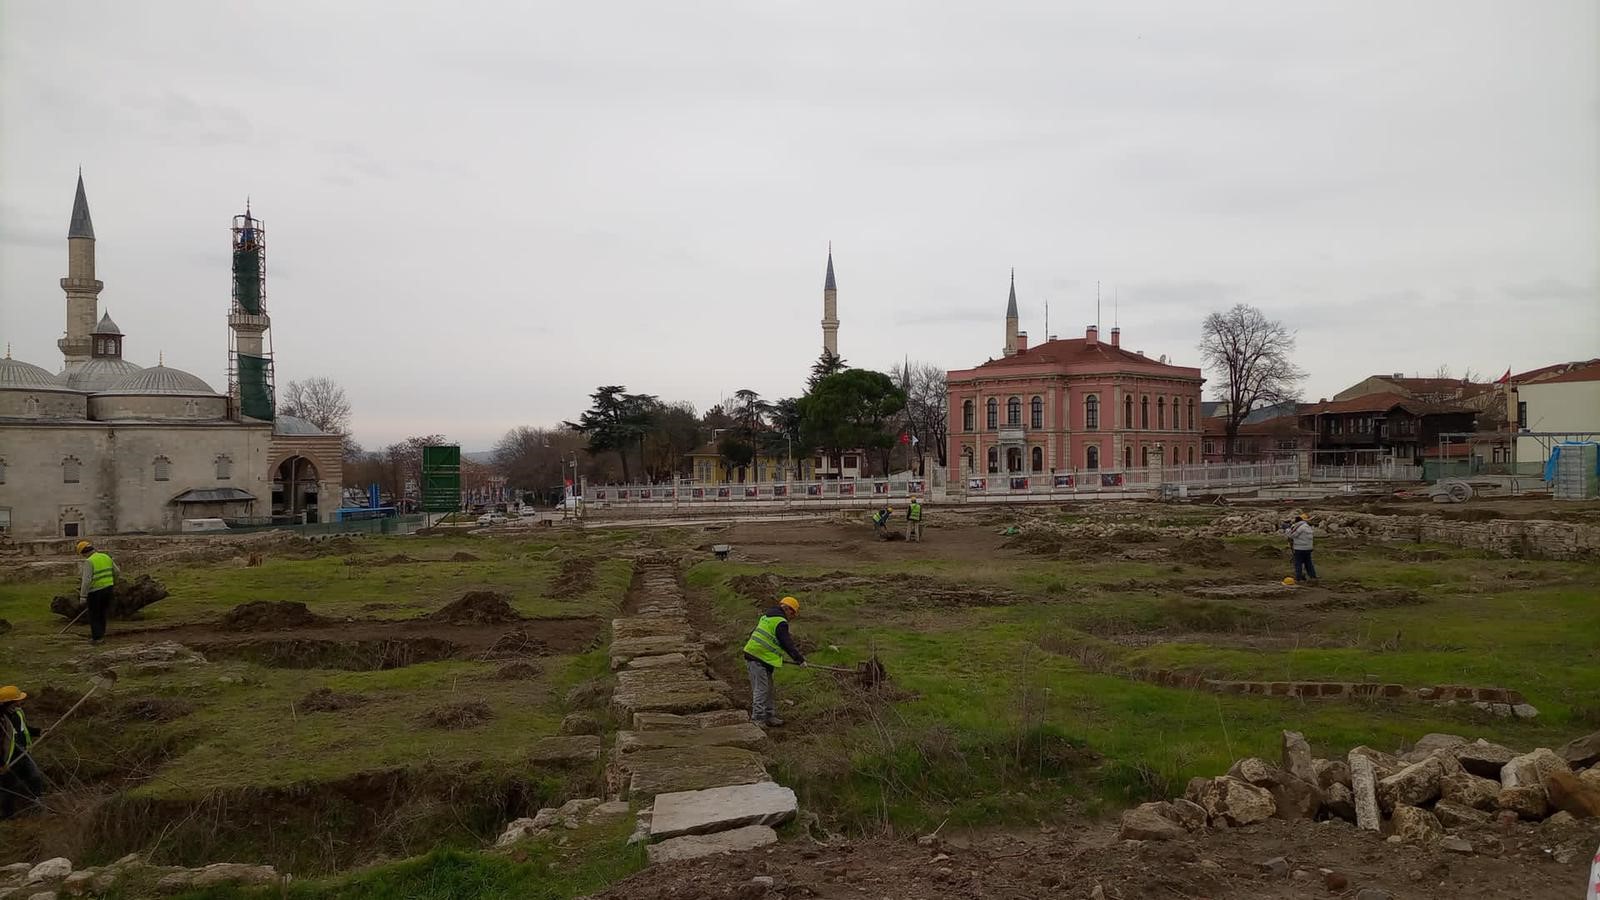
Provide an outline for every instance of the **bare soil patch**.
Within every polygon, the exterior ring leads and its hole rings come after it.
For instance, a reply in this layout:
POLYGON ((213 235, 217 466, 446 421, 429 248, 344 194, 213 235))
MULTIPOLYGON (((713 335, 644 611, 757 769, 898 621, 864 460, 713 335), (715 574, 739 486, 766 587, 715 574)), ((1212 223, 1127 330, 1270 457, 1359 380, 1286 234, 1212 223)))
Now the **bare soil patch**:
POLYGON ((523 617, 512 608, 506 595, 488 591, 471 591, 426 617, 432 622, 455 625, 503 624, 522 621, 523 617))
POLYGON ((225 630, 235 632, 261 632, 306 627, 321 624, 330 620, 310 612, 305 603, 294 601, 251 601, 235 607, 221 618, 218 625, 225 630))
POLYGON ((372 700, 364 695, 336 692, 329 688, 324 687, 312 691, 300 698, 296 705, 296 709, 301 712, 330 712, 341 711, 364 705, 372 700))
POLYGON ((121 704, 117 711, 118 716, 126 721, 170 722, 188 715, 198 709, 194 702, 181 698, 155 697, 146 697, 132 700, 121 704))
POLYGON ((740 576, 730 579, 729 584, 736 592, 751 598, 755 605, 764 606, 781 598, 784 590, 813 591, 864 591, 872 602, 897 607, 953 607, 1010 605, 1034 599, 1003 588, 978 585, 951 583, 934 578, 906 573, 872 576, 856 575, 841 571, 815 576, 778 576, 770 573, 740 576))
POLYGON ((559 572, 551 584, 548 596, 559 599, 569 599, 582 596, 592 588, 597 561, 594 557, 586 556, 565 557, 561 562, 559 572))
POLYGON ((486 723, 496 718, 493 710, 484 701, 469 701, 460 703, 441 705, 427 711, 418 719, 421 723, 430 727, 454 730, 475 727, 486 723))
POLYGON ((481 561, 479 557, 467 551, 457 551, 449 557, 449 561, 454 562, 472 562, 481 561))
POLYGON ((503 634, 480 656, 485 659, 503 659, 545 655, 549 651, 545 642, 531 635, 524 629, 517 629, 503 634))
POLYGON ((542 673, 542 669, 538 664, 524 660, 510 663, 499 668, 492 675, 492 679, 506 681, 533 679, 539 677, 542 673))
POLYGON ((1334 591, 1329 595, 1305 605, 1308 610, 1363 610, 1389 608, 1422 604, 1427 602, 1426 598, 1414 590, 1402 589, 1384 589, 1378 590, 1361 589, 1353 591, 1334 591))

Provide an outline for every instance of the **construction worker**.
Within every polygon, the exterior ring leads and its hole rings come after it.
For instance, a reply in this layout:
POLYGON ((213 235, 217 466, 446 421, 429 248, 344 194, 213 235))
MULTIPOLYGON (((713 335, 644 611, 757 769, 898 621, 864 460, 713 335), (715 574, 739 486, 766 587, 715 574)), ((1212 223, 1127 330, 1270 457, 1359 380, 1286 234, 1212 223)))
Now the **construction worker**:
POLYGON ((873 514, 872 519, 875 536, 881 540, 888 540, 887 526, 892 516, 892 512, 889 506, 885 505, 873 514))
POLYGON ((776 715, 776 700, 773 676, 775 669, 782 666, 785 652, 798 666, 804 667, 807 663, 791 638, 788 621, 799 612, 799 600, 787 595, 775 606, 764 612, 743 649, 752 690, 751 721, 770 728, 784 725, 784 721, 776 715))
POLYGON ((76 545, 77 552, 85 558, 80 565, 80 581, 79 600, 87 606, 92 642, 99 642, 105 635, 107 615, 113 596, 115 583, 121 575, 120 569, 108 554, 97 550, 87 541, 79 541, 76 545))
POLYGON ((44 790, 43 777, 31 756, 31 747, 39 731, 28 726, 20 704, 28 696, 15 685, 0 686, 0 819, 8 819, 16 814, 19 803, 25 807, 35 807, 44 790))
POLYGON ((920 542, 922 531, 922 524, 923 510, 920 498, 912 496, 907 514, 906 539, 909 542, 913 541, 920 542))
POLYGON ((1294 578, 1296 582, 1308 580, 1314 583, 1318 579, 1312 558, 1314 538, 1314 530, 1309 521, 1309 516, 1304 512, 1300 512, 1286 531, 1293 558, 1294 578))

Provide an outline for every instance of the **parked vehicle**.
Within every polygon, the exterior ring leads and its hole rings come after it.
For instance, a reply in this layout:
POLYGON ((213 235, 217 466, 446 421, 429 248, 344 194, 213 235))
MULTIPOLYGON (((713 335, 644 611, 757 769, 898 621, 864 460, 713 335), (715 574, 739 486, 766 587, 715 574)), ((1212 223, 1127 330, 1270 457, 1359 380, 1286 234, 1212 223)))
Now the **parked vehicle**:
POLYGON ((505 514, 498 512, 490 512, 478 517, 477 524, 482 525, 493 525, 504 524, 509 521, 505 514))

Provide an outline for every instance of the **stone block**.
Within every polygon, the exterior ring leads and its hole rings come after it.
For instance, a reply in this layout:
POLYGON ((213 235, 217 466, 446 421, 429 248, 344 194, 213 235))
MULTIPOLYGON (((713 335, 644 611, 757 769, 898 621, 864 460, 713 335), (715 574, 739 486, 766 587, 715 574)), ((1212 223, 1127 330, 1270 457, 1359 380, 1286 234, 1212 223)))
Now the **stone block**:
POLYGON ((1206 810, 1209 821, 1213 824, 1225 824, 1231 827, 1253 824, 1271 817, 1276 813, 1276 803, 1269 791, 1232 776, 1223 776, 1204 783, 1194 801, 1206 810))
POLYGON ((1501 787, 1508 788, 1531 786, 1542 786, 1545 776, 1554 771, 1563 771, 1570 772, 1570 767, 1563 758, 1547 748, 1539 748, 1531 752, 1514 758, 1505 764, 1500 773, 1501 787))
POLYGON ((1456 747, 1451 751, 1466 771, 1475 775, 1499 780, 1504 766, 1519 755, 1517 751, 1479 739, 1470 743, 1456 747))
POLYGON ((1438 797, 1440 792, 1440 782, 1444 774, 1443 767, 1438 760, 1430 756, 1422 761, 1411 764, 1395 774, 1380 780, 1377 785, 1377 795, 1380 808, 1387 812, 1399 806, 1419 806, 1438 797))
POLYGON ((1362 745, 1351 749, 1347 755, 1347 761, 1351 766, 1353 772, 1354 764, 1353 757, 1362 756, 1368 759, 1372 764, 1373 770, 1377 778, 1382 779, 1398 772, 1407 765, 1392 755, 1362 745))
POLYGON ((1600 759, 1600 730, 1569 742, 1556 752, 1573 768, 1577 768, 1595 765, 1600 759))
POLYGON ((1376 832, 1381 830, 1382 824, 1381 815, 1376 795, 1376 770, 1371 758, 1352 750, 1347 758, 1352 777, 1352 791, 1357 826, 1362 829, 1376 832))
POLYGON ((1123 840, 1173 840, 1187 836, 1188 830, 1178 820, 1177 815, 1170 803, 1162 801, 1145 803, 1124 811, 1121 816, 1118 837, 1123 840))
POLYGON ((1190 831, 1196 831, 1205 827, 1208 816, 1204 808, 1198 804, 1189 800, 1180 798, 1172 801, 1172 811, 1178 822, 1190 831))
POLYGON ((664 681, 659 683, 635 682, 626 687, 619 684, 612 694, 612 704, 625 714, 644 712, 663 712, 683 714, 726 708, 729 704, 726 685, 703 678, 696 683, 677 681, 664 681))
POLYGON ((28 886, 59 882, 73 871, 72 862, 64 857, 55 857, 43 861, 31 867, 22 881, 23 885, 28 886))
POLYGON ((1403 762, 1410 763, 1418 762, 1439 750, 1453 751, 1458 747, 1468 743, 1465 738, 1455 735, 1439 733, 1428 733, 1419 738, 1408 752, 1399 757, 1403 762))
POLYGON ((651 864, 693 859, 713 855, 745 851, 775 844, 778 840, 776 832, 769 826, 753 825, 709 835, 689 835, 670 839, 648 846, 648 856, 651 864))
POLYGON ((653 749, 722 746, 737 747, 750 750, 762 750, 767 744, 766 732, 752 722, 746 721, 738 724, 703 728, 697 726, 681 729, 619 732, 615 749, 621 754, 653 749))
POLYGON ((1514 812, 1518 817, 1528 820, 1542 820, 1549 811, 1548 795, 1541 785, 1528 785, 1501 789, 1496 799, 1496 807, 1503 811, 1514 812))
POLYGON ((533 743, 528 753, 528 761, 533 764, 561 766, 594 762, 598 760, 602 751, 601 738, 597 735, 566 735, 541 738, 533 743))
POLYGON ((1356 815, 1353 790, 1347 785, 1335 781, 1324 790, 1323 801, 1323 807, 1330 815, 1348 822, 1356 822, 1356 815))
POLYGON ((1344 760, 1326 760, 1318 759, 1313 761, 1313 768, 1316 784, 1325 791, 1334 784, 1342 784, 1348 787, 1351 782, 1350 768, 1344 760))
POLYGON ((1492 809, 1502 785, 1496 780, 1480 777, 1465 771, 1445 775, 1440 781, 1440 795, 1443 800, 1482 810, 1492 809))
POLYGON ((1391 821, 1392 833, 1404 842, 1419 843, 1429 843, 1437 841, 1443 834, 1443 829, 1438 819, 1429 811, 1412 806, 1403 805, 1395 807, 1391 821))
POLYGON ((752 825, 776 826, 792 819, 799 809, 793 790, 772 782, 758 782, 690 791, 658 794, 654 801, 650 832, 652 839, 662 839, 691 834, 706 834, 752 825))
POLYGON ((691 664, 691 658, 683 653, 668 653, 668 654, 634 657, 625 663, 623 667, 630 670, 685 667, 691 664))
POLYGON ((1318 780, 1313 764, 1313 759, 1309 745, 1302 733, 1286 730, 1281 733, 1281 756, 1280 765, 1282 769, 1309 783, 1316 784, 1318 780))
POLYGON ((654 615, 650 616, 635 616, 612 619, 612 632, 613 640, 627 640, 652 637, 668 637, 688 641, 693 639, 693 634, 686 619, 679 615, 654 615))
POLYGON ((601 726, 598 720, 591 714, 584 712, 573 712, 564 717, 559 727, 559 734, 564 735, 588 735, 601 733, 601 726))
POLYGON ((1546 775, 1543 783, 1552 807, 1566 812, 1578 818, 1600 817, 1600 787, 1567 771, 1556 770, 1546 775))
POLYGON ((628 665, 635 657, 656 656, 675 653, 690 657, 703 652, 703 647, 700 643, 679 638, 658 636, 634 638, 613 641, 609 649, 612 669, 619 669, 628 665))
POLYGON ((744 749, 726 747, 674 748, 641 751, 620 755, 612 762, 627 776, 626 787, 630 798, 648 798, 663 793, 687 791, 770 780, 760 755, 744 749))
POLYGON ((1433 810, 1437 819, 1445 828, 1456 828, 1468 826, 1487 825, 1490 821, 1489 813, 1458 802, 1442 798, 1435 805, 1433 810))

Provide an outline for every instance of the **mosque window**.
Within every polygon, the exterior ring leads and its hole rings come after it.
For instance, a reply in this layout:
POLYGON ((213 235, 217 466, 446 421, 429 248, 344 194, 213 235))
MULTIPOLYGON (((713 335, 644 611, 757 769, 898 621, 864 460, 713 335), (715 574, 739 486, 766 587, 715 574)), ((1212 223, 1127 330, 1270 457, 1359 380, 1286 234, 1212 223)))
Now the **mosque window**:
POLYGON ((199 416, 199 407, 198 400, 191 398, 185 401, 185 413, 187 417, 194 418, 199 416))
POLYGON ((216 478, 219 480, 227 480, 231 479, 232 462, 231 455, 223 454, 216 457, 216 478))
POLYGON ((80 483, 81 467, 81 463, 76 457, 68 456, 62 460, 62 469, 63 483, 70 484, 80 483))
POLYGON ((171 463, 170 459, 164 456, 157 456, 153 462, 154 481, 170 481, 170 469, 171 463))
POLYGON ((40 410, 40 401, 35 397, 30 396, 25 399, 24 403, 25 415, 29 417, 38 417, 40 410))

